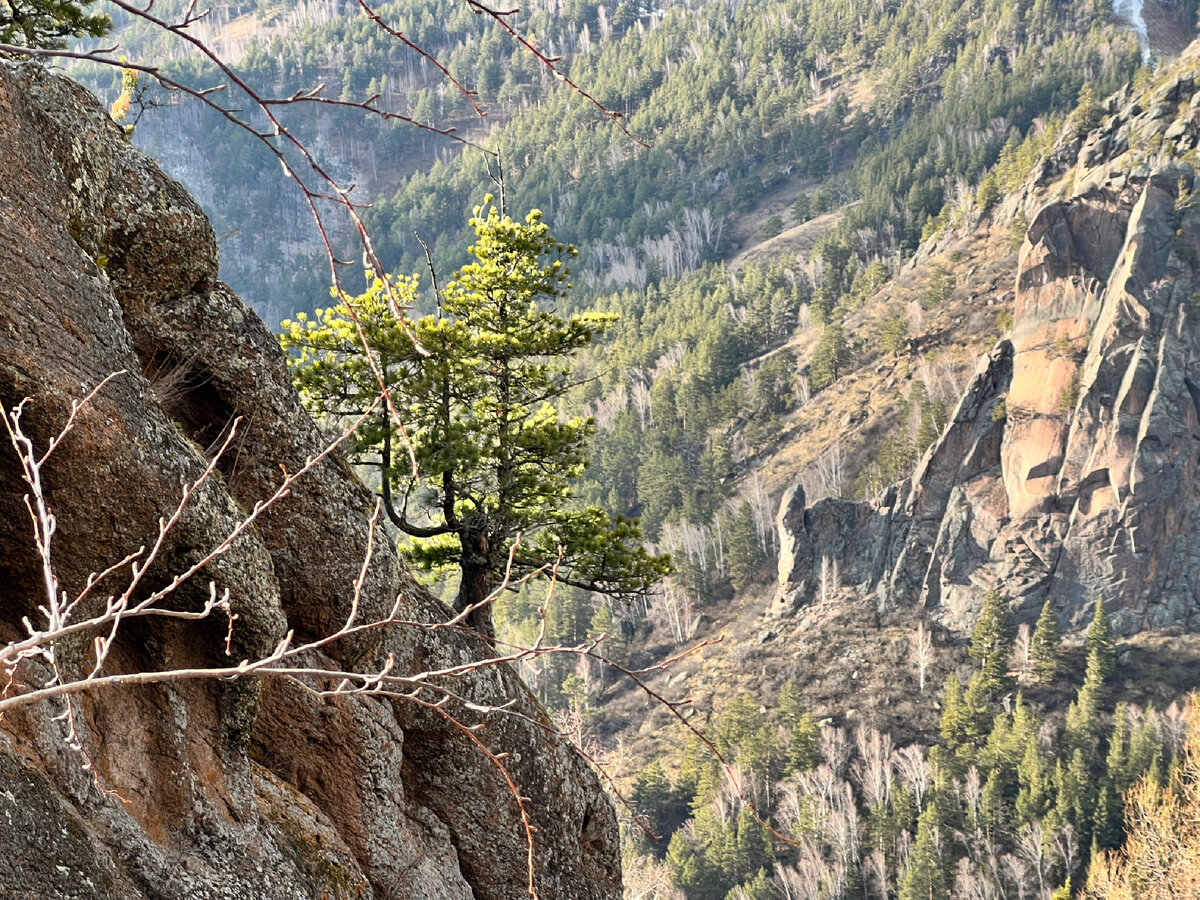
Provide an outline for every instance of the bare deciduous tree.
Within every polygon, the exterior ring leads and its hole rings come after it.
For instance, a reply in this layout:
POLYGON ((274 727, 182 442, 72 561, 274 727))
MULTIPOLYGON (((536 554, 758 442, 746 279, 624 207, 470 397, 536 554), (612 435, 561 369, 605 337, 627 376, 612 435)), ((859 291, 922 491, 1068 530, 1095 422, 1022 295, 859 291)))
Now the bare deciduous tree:
POLYGON ((859 753, 851 767, 851 775, 858 784, 868 807, 885 806, 890 802, 894 770, 893 749, 891 735, 861 726, 856 731, 856 742, 859 753))
POLYGON ((918 810, 923 808, 923 800, 932 782, 932 768, 926 758, 924 750, 920 745, 913 744, 896 751, 893 755, 892 760, 896 771, 904 785, 913 792, 918 810))
POLYGON ((1018 628, 1014 650, 1017 671, 1022 679, 1028 677, 1031 669, 1031 629, 1029 623, 1021 623, 1018 628))
POLYGON ((820 603, 825 604, 832 601, 840 589, 841 585, 839 565, 837 559, 826 555, 822 557, 819 582, 820 592, 820 603))
POLYGON ((919 691, 924 694, 926 686, 926 679, 929 668, 934 659, 934 647, 931 633, 925 625, 924 621, 920 621, 916 631, 912 638, 910 657, 917 667, 919 691))

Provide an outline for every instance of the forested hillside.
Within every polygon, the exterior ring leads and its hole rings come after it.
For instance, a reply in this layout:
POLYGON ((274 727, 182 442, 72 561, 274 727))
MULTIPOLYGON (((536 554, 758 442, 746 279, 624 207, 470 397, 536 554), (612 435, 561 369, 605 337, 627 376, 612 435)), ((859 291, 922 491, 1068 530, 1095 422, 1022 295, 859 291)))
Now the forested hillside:
MULTIPOLYGON (((380 93, 382 106, 440 126, 456 126, 501 154, 512 208, 540 207, 563 238, 580 244, 593 287, 641 287, 729 256, 773 230, 852 203, 840 233, 862 261, 911 250, 948 200, 962 201, 1009 140, 1023 137, 1037 117, 1073 106, 1085 80, 1102 95, 1126 79, 1142 56, 1138 41, 1104 4, 994 2, 870 5, 770 1, 766 3, 688 2, 649 8, 591 3, 524 6, 518 26, 607 108, 625 114, 632 141, 488 20, 449 2, 379 6, 381 18, 438 59, 458 82, 477 91, 488 118, 480 118, 427 59, 403 47, 348 4, 216 4, 203 34, 234 55, 249 84, 282 96, 325 82, 329 95, 357 99, 380 93)), ((301 204, 278 179, 260 177, 270 157, 195 103, 149 111, 136 135, 198 191, 226 233, 227 276, 274 318, 324 302, 320 280, 292 284, 317 250, 301 204)), ((464 215, 488 187, 484 155, 403 124, 365 119, 360 111, 322 109, 293 114, 288 127, 314 141, 336 171, 354 176, 361 199, 375 203, 369 219, 388 265, 407 272, 424 264, 413 231, 425 237, 443 268, 464 240, 464 215)), ((199 83, 215 77, 167 37, 133 28, 121 37, 130 48, 199 83)))

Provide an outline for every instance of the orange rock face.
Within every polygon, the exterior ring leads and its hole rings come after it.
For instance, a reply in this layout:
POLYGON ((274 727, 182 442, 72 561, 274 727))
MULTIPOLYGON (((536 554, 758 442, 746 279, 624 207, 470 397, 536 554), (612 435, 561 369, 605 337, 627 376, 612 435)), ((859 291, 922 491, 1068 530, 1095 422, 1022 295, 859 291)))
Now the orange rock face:
MULTIPOLYGON (((1074 187, 1063 199, 1044 201, 1031 220, 1016 272, 1012 335, 984 360, 944 432, 909 482, 892 491, 875 510, 873 545, 886 544, 885 558, 868 567, 840 562, 861 592, 875 592, 882 607, 921 602, 947 626, 968 634, 986 589, 994 586, 1010 597, 1018 614, 1032 618, 1047 598, 1069 626, 1084 626, 1100 596, 1120 632, 1200 626, 1200 243, 1200 209, 1193 198, 1200 185, 1192 165, 1146 149, 1148 137, 1165 131, 1178 155, 1200 145, 1200 106, 1193 71, 1185 67, 1150 96, 1113 104, 1107 121, 1081 144, 1064 141, 1015 204, 1031 205, 1045 181, 1071 173, 1074 187)), ((785 538, 777 612, 811 601, 797 586, 813 582, 820 559, 804 553, 805 546, 858 547, 854 534, 840 534, 836 540, 806 532, 802 540, 785 538)), ((819 504, 802 516, 794 508, 781 519, 783 529, 823 520, 819 504)), ((844 512, 831 528, 852 529, 863 516, 844 512)))

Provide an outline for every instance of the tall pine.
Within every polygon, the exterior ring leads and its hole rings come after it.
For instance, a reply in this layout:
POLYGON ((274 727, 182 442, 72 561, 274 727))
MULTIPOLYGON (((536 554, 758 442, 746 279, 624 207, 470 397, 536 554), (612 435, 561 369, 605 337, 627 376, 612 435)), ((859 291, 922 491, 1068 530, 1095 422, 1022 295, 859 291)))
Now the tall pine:
POLYGON ((1108 681, 1115 672, 1116 658, 1115 645, 1111 623, 1104 609, 1103 598, 1097 598, 1093 619, 1088 631, 1086 641, 1086 649, 1089 656, 1096 653, 1102 681, 1108 681))
POLYGON ((1044 604, 1036 625, 1030 645, 1031 668, 1034 679, 1038 682, 1045 684, 1052 683, 1061 671, 1062 665, 1061 642, 1061 633, 1057 618, 1051 607, 1051 603, 1048 599, 1044 604))
POLYGON ((943 856, 943 850, 937 815, 938 804, 930 803, 919 818, 916 838, 909 859, 909 867, 900 885, 899 900, 949 900, 949 881, 943 856))
POLYGON ((1009 672, 1009 661, 1014 648, 1015 632, 1008 602, 993 587, 985 595, 983 609, 971 637, 969 654, 978 660, 984 688, 993 695, 1012 689, 1013 680, 1009 672))

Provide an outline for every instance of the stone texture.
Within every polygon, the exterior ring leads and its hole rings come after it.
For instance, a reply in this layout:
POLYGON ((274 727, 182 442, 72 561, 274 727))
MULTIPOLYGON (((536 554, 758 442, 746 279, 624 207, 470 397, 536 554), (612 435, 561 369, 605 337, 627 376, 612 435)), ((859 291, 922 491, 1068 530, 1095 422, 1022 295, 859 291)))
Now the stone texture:
POLYGON ((995 586, 1010 598, 1019 617, 1033 619, 1047 598, 1070 629, 1089 623, 1096 598, 1102 597, 1119 633, 1200 626, 1200 315, 1200 209, 1196 171, 1180 154, 1200 143, 1200 105, 1195 87, 1200 51, 1196 48, 1144 98, 1126 91, 1109 102, 1109 119, 1085 139, 1065 137, 1007 207, 1033 210, 1016 274, 1012 334, 983 361, 945 431, 895 498, 885 498, 886 514, 870 505, 825 500, 805 509, 802 492, 784 498, 780 522, 786 551, 773 612, 786 612, 812 601, 812 574, 833 546, 862 556, 844 566, 861 593, 874 591, 881 608, 921 603, 938 622, 961 635, 969 634, 987 588, 995 586), (1062 179, 1070 179, 1066 194, 1047 201, 1048 189, 1060 190, 1062 179))
MULTIPOLYGON (((104 796, 64 742, 55 704, 19 708, 0 721, 0 896, 51 898, 393 898, 397 900, 508 900, 529 896, 525 829, 503 773, 442 711, 472 725, 484 747, 501 753, 532 814, 535 878, 542 897, 581 900, 617 898, 621 887, 615 816, 594 775, 573 749, 544 730, 545 716, 512 671, 496 666, 455 681, 456 694, 474 704, 508 704, 523 716, 478 713, 458 702, 440 711, 382 696, 322 700, 288 682, 189 682, 95 691, 78 702, 81 736, 100 781, 120 795, 104 796)), ((217 278, 216 241, 196 202, 126 141, 90 94, 33 66, 0 66, 0 143, 8 166, 0 188, 0 266, 6 281, 0 304, 0 402, 9 407, 30 396, 23 423, 41 446, 62 425, 74 400, 112 372, 124 371, 98 395, 44 471, 59 526, 54 545, 63 589, 78 590, 90 573, 153 541, 159 520, 177 505, 182 481, 196 478, 237 419, 237 433, 214 477, 196 494, 144 581, 144 590, 160 586, 219 542, 230 527, 325 443, 290 387, 283 356, 268 329, 217 278)), ((238 618, 232 635, 234 660, 266 652, 290 629, 301 640, 329 633, 344 621, 370 536, 371 496, 336 456, 321 464, 172 602, 186 608, 203 602, 209 580, 229 591, 238 618)), ((19 636, 21 616, 35 616, 40 580, 15 457, 0 451, 0 641, 19 636)), ((412 627, 328 646, 307 661, 316 668, 379 666, 390 654, 399 673, 472 662, 488 652, 472 633, 412 627)), ((112 656, 113 671, 225 664, 224 623, 126 622, 112 656)), ((380 531, 361 593, 364 617, 388 610, 398 595, 405 618, 430 624, 445 618, 446 610, 413 582, 380 531)), ((63 665, 81 666, 86 648, 63 646, 63 665)))

